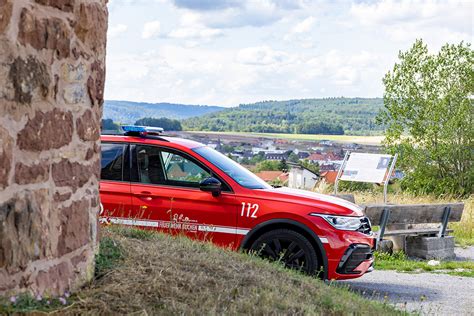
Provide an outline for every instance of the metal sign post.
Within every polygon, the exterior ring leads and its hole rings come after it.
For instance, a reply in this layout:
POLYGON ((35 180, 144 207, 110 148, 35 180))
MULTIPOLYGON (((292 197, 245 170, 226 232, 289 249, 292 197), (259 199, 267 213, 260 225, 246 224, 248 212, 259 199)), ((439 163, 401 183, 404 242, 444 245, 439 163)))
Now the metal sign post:
POLYGON ((342 163, 338 171, 338 173, 335 180, 335 185, 334 190, 335 188, 334 195, 336 195, 338 194, 338 185, 340 176, 341 176, 345 166, 348 158, 350 154, 350 151, 346 151, 343 162, 342 163))
POLYGON ((387 204, 387 195, 388 185, 393 171, 395 166, 398 155, 399 154, 395 154, 392 159, 392 161, 386 177, 384 184, 384 204, 387 204))

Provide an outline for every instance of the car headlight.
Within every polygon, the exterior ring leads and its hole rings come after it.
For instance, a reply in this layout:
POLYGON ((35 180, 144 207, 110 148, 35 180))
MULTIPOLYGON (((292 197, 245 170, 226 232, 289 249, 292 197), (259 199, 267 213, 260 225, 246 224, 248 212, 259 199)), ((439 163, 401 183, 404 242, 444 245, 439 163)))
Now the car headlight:
POLYGON ((337 229, 342 230, 349 230, 354 231, 360 228, 361 224, 361 217, 352 217, 342 216, 328 215, 312 213, 310 215, 314 216, 318 216, 323 218, 334 227, 337 229))

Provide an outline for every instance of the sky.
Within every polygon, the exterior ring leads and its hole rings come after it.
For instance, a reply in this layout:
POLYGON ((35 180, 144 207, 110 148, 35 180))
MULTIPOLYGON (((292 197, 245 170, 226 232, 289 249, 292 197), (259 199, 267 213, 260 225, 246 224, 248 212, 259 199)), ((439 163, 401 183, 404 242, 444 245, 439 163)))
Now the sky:
POLYGON ((105 95, 107 100, 124 100, 155 103, 160 102, 229 106, 266 100, 281 100, 332 97, 383 97, 382 78, 397 61, 399 52, 408 50, 416 39, 422 39, 434 54, 446 43, 472 42, 474 31, 474 1, 442 1, 388 0, 375 1, 347 0, 178 0, 109 0, 109 24, 107 40, 107 66, 105 95))

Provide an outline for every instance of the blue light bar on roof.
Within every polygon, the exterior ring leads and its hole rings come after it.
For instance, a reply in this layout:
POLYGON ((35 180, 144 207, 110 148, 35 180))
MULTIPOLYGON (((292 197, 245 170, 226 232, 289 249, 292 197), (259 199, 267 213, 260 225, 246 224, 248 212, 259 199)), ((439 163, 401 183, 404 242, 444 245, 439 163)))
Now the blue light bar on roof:
POLYGON ((146 132, 146 131, 145 127, 141 126, 127 125, 123 125, 121 126, 124 132, 129 133, 127 132, 132 132, 141 133, 146 132))
POLYGON ((134 133, 132 134, 160 134, 164 132, 164 129, 159 127, 140 126, 130 125, 123 125, 121 126, 123 130, 126 134, 134 133))

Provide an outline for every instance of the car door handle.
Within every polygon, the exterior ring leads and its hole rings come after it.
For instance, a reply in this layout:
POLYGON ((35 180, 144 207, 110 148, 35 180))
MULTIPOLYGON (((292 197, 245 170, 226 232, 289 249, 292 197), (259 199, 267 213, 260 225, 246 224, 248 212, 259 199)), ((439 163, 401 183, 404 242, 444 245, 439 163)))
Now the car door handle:
POLYGON ((154 197, 151 192, 147 191, 141 191, 138 195, 141 199, 149 201, 153 200, 154 197))

